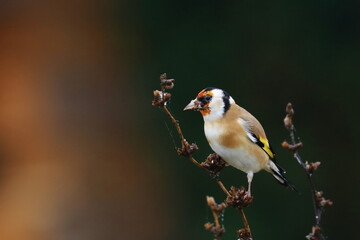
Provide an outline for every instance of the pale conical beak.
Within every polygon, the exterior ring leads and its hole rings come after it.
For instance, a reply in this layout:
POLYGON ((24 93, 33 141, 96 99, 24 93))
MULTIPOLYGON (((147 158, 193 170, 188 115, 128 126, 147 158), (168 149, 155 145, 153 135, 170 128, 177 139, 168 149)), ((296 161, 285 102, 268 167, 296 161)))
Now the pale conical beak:
POLYGON ((187 110, 193 110, 198 108, 198 103, 197 105, 198 100, 197 102, 195 98, 194 100, 193 100, 183 109, 184 111, 187 110))

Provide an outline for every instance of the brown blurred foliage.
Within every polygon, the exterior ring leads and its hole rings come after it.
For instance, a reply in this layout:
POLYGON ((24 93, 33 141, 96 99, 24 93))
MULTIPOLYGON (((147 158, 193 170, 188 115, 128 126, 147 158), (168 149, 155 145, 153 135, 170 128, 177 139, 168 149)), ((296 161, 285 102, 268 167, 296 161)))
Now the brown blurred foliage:
MULTIPOLYGON (((131 82, 123 81, 127 76, 125 57, 111 53, 116 41, 121 44, 121 37, 117 38, 105 29, 112 24, 108 7, 104 3, 88 1, 9 1, 1 4, 0 43, 1 48, 0 63, 0 144, 1 149, 0 170, 0 239, 18 240, 29 239, 39 240, 60 239, 128 239, 154 239, 165 238, 167 226, 164 222, 152 221, 154 214, 164 220, 166 214, 159 206, 164 206, 160 180, 150 169, 141 166, 139 159, 145 158, 145 153, 139 153, 135 145, 126 140, 125 136, 140 136, 130 125, 132 119, 125 116, 129 106, 126 102, 129 92, 131 82)), ((121 36, 123 30, 119 29, 118 35, 121 36)))

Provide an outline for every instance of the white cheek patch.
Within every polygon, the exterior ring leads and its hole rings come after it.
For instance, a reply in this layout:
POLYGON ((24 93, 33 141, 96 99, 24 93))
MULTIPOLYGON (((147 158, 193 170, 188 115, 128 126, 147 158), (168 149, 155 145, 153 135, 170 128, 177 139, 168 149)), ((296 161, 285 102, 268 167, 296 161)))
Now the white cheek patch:
POLYGON ((215 120, 216 120, 222 117, 223 115, 223 110, 224 104, 222 100, 220 99, 212 98, 214 99, 210 102, 209 106, 211 113, 205 116, 204 115, 204 120, 208 121, 215 120))
POLYGON ((235 104, 235 102, 232 97, 231 97, 227 95, 229 97, 227 105, 225 104, 224 99, 224 91, 219 89, 213 89, 212 92, 212 100, 211 100, 209 105, 210 113, 204 116, 204 120, 207 121, 211 121, 216 120, 223 117, 225 111, 230 107, 229 104, 235 104))
POLYGON ((222 111, 224 106, 224 105, 223 101, 216 101, 212 104, 210 105, 212 105, 211 108, 213 111, 222 111))

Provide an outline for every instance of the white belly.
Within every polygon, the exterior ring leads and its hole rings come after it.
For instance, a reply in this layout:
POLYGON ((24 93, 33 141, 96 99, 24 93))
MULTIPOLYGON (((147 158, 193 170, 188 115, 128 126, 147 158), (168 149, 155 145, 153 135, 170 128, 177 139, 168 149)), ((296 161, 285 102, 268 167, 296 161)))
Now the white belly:
POLYGON ((232 149, 226 148, 215 143, 211 143, 213 144, 210 144, 211 148, 220 156, 230 165, 246 173, 250 172, 251 171, 255 173, 261 170, 260 166, 255 156, 251 156, 243 147, 235 148, 237 149, 232 149))
POLYGON ((246 173, 250 172, 257 172, 261 170, 260 164, 258 162, 255 156, 250 154, 245 148, 241 146, 237 148, 229 148, 225 147, 219 143, 219 138, 221 134, 218 128, 212 128, 214 127, 209 128, 205 127, 205 134, 210 146, 213 150, 216 153, 220 156, 230 165, 246 173))

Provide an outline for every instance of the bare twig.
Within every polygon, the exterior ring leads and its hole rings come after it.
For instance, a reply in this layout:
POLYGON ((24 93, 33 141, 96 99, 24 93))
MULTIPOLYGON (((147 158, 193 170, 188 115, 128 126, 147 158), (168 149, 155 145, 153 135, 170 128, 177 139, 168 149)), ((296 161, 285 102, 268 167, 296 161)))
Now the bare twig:
POLYGON ((311 189, 312 194, 314 211, 315 217, 315 225, 312 229, 312 232, 308 235, 306 237, 311 240, 316 240, 325 239, 324 235, 321 232, 320 224, 321 220, 322 213, 325 206, 330 206, 334 203, 330 200, 326 200, 323 196, 323 192, 316 190, 312 177, 313 174, 321 164, 320 162, 310 163, 303 161, 298 151, 304 145, 296 139, 295 132, 295 127, 293 121, 294 110, 291 103, 288 103, 286 107, 286 116, 284 119, 284 124, 285 128, 289 131, 291 143, 285 141, 282 143, 282 147, 291 152, 296 160, 302 167, 304 169, 309 181, 311 189))
POLYGON ((207 196, 207 203, 212 212, 214 218, 215 226, 211 223, 206 223, 204 226, 206 230, 214 234, 216 240, 220 240, 221 235, 225 232, 225 229, 220 225, 219 220, 219 218, 222 214, 223 216, 224 211, 227 206, 225 203, 217 204, 214 199, 215 198, 211 197, 207 196))
POLYGON ((217 181, 217 182, 220 187, 227 196, 231 196, 231 195, 222 182, 222 180, 221 182, 218 178, 217 181))
POLYGON ((232 186, 230 190, 230 196, 227 197, 226 202, 229 206, 237 208, 239 211, 243 221, 245 229, 241 229, 241 232, 245 234, 243 235, 251 237, 252 236, 249 224, 245 215, 243 208, 248 206, 252 203, 253 199, 253 197, 248 195, 244 187, 238 188, 232 186))
MULTIPOLYGON (((195 143, 189 144, 185 138, 180 127, 179 121, 174 118, 174 117, 166 106, 171 97, 170 93, 165 92, 165 89, 172 89, 174 86, 174 79, 167 79, 166 73, 160 75, 160 81, 161 91, 157 90, 153 91, 154 97, 152 104, 154 106, 159 106, 166 114, 170 118, 176 129, 180 139, 182 146, 181 148, 177 149, 178 154, 182 156, 186 157, 191 160, 192 163, 208 172, 216 181, 227 197, 226 201, 228 204, 239 209, 245 228, 244 229, 239 230, 243 232, 242 236, 249 236, 250 238, 239 238, 245 240, 251 240, 251 234, 250 227, 245 215, 243 208, 249 205, 252 201, 252 197, 245 197, 247 196, 244 188, 237 189, 234 187, 231 188, 231 194, 227 189, 219 178, 219 172, 227 165, 216 153, 209 155, 205 162, 199 163, 192 155, 198 148, 195 143), (242 202, 236 203, 240 198, 242 202), (229 204, 233 202, 233 205, 229 204)), ((219 224, 214 215, 215 222, 215 226, 210 223, 205 224, 205 228, 213 233, 218 231, 219 224)))

